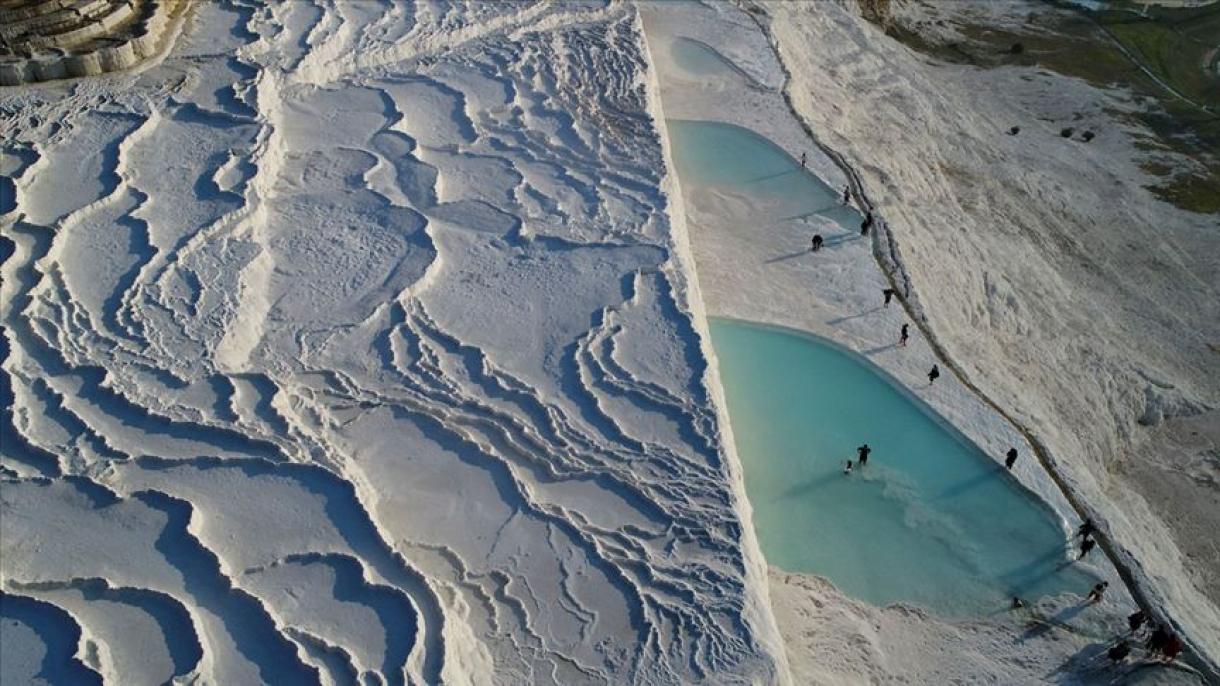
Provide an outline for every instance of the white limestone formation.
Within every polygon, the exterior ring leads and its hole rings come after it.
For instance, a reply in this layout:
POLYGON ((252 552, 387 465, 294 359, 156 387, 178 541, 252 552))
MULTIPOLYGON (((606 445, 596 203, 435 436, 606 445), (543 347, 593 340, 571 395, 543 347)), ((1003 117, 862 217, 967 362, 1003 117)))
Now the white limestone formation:
POLYGON ((11 86, 26 83, 96 75, 130 68, 155 55, 165 44, 173 18, 188 5, 178 0, 7 0, 0 3, 0 85, 11 86))

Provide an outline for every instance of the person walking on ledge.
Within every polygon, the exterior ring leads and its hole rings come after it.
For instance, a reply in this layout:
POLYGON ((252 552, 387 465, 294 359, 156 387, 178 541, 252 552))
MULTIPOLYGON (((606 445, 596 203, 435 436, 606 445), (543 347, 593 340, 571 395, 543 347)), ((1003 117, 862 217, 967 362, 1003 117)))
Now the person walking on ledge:
POLYGON ((1011 471, 1016 460, 1018 455, 1016 448, 1010 448, 1006 455, 1005 464, 1006 468, 1011 471))
POLYGON ((1128 621, 1130 633, 1135 634, 1144 624, 1147 620, 1147 614, 1141 609, 1128 616, 1128 621))
POLYGON ((867 236, 871 227, 873 223, 873 217, 870 211, 864 219, 861 224, 861 236, 867 236))
POLYGON ((896 293, 895 289, 889 288, 883 289, 884 306, 888 307, 893 297, 896 293))
POLYGON ((909 339, 909 324, 904 323, 901 328, 899 345, 905 348, 909 339))
POLYGON ((1078 529, 1077 535, 1086 538, 1096 531, 1096 526, 1092 523, 1091 518, 1086 518, 1085 520, 1078 529))
POLYGON ((1117 664, 1124 661, 1131 653, 1130 641, 1123 639, 1119 641, 1107 651, 1107 655, 1111 661, 1117 664))
POLYGON ((824 242, 823 238, 820 234, 816 234, 812 237, 811 244, 811 251, 815 252, 819 251, 822 247, 824 242))
POLYGON ((1164 662, 1172 662, 1182 651, 1184 646, 1181 640, 1176 634, 1170 633, 1161 648, 1162 657, 1164 662))
POLYGON ((934 364, 932 368, 928 374, 929 382, 931 386, 940 375, 938 365, 934 364))
POLYGON ((1147 640, 1145 644, 1148 650, 1159 653, 1168 641, 1171 634, 1164 625, 1154 624, 1147 640))
POLYGON ((1096 546, 1096 541, 1090 538, 1086 538, 1081 541, 1080 551, 1077 560, 1082 559, 1096 546))
POLYGON ((866 443, 857 448, 858 456, 858 462, 860 467, 864 467, 867 463, 869 455, 871 452, 871 447, 866 443))
POLYGON ((806 153, 802 151, 801 159, 801 161, 800 159, 802 169, 806 168, 806 153))

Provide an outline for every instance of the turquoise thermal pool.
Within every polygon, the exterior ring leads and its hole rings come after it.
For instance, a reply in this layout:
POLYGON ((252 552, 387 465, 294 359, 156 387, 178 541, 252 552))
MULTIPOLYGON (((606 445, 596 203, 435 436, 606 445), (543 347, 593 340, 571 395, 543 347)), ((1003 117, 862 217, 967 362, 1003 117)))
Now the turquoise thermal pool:
POLYGON ((1030 600, 1063 592, 1086 593, 1096 579, 1067 560, 1064 530, 1048 507, 1019 485, 997 461, 985 455, 885 373, 860 356, 808 335, 729 320, 711 319, 711 331, 757 533, 767 562, 785 570, 824 575, 851 596, 879 605, 900 601, 913 602, 945 616, 971 616, 1005 608, 1013 595, 1030 600), (857 458, 855 448, 866 441, 873 449, 867 466, 844 475, 844 461, 857 458))
POLYGON ((713 49, 702 42, 687 38, 677 38, 671 44, 671 55, 678 66, 685 71, 693 75, 702 76, 731 76, 739 73, 737 67, 723 57, 713 49))
MULTIPOLYGON (((878 605, 906 600, 946 616, 973 616, 1007 607, 1015 594, 1028 600, 1065 591, 1084 595, 1096 579, 1068 562, 1064 530, 1048 506, 1018 484, 994 458, 983 454, 919 400, 862 357, 803 334, 726 320, 711 320, 711 330, 758 536, 768 562, 786 570, 824 575, 850 595, 878 605), (874 448, 868 466, 844 476, 844 461, 856 458, 855 448, 866 441, 874 448)), ((839 225, 845 234, 858 235, 860 214, 840 201, 841 191, 824 183, 779 146, 749 129, 719 122, 669 120, 672 155, 684 188, 696 190, 691 201, 700 203, 702 188, 745 199, 751 229, 766 241, 768 225, 814 215, 839 225)), ((698 44, 681 48, 696 53, 698 44)))
POLYGON ((708 187, 749 196, 761 214, 758 219, 769 221, 791 220, 817 214, 835 222, 854 235, 858 231, 860 216, 856 209, 841 203, 842 188, 833 188, 802 168, 799 161, 769 140, 746 128, 719 122, 684 120, 666 120, 674 162, 683 184, 698 187, 708 187))

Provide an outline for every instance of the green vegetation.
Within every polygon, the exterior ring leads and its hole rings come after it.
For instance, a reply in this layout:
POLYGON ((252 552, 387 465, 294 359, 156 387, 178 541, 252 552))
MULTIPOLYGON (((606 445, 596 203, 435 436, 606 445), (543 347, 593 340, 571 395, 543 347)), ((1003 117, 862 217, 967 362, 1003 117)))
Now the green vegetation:
POLYGON ((1191 174, 1175 176, 1168 184, 1153 186, 1149 189, 1160 198, 1179 207, 1204 214, 1220 213, 1220 178, 1214 170, 1207 175, 1191 174))
POLYGON ((1167 175, 1166 181, 1150 188, 1160 198, 1196 212, 1220 212, 1220 164, 1215 157, 1220 154, 1220 75, 1215 70, 1215 61, 1220 50, 1220 3, 1194 8, 1139 7, 1140 13, 1131 12, 1130 3, 1117 3, 1114 8, 1096 15, 1097 22, 1144 67, 1182 97, 1161 90, 1159 101, 1165 113, 1150 113, 1142 119, 1173 150, 1195 154, 1207 167, 1204 172, 1167 175))
POLYGON ((1148 7, 1130 1, 1113 3, 1105 12, 1088 12, 1049 1, 1042 11, 1033 12, 1021 29, 960 23, 953 26, 966 40, 952 43, 938 43, 914 26, 903 26, 885 17, 886 33, 914 49, 943 61, 985 67, 1015 65, 1035 67, 1085 80, 1097 86, 1124 88, 1150 105, 1134 117, 1157 136, 1150 149, 1177 152, 1197 160, 1202 167, 1192 173, 1176 172, 1149 160, 1144 169, 1163 178, 1149 189, 1160 198, 1188 210, 1205 213, 1220 212, 1220 75, 1216 71, 1220 53, 1220 2, 1193 8, 1148 7))
POLYGON ((1202 7, 1173 9, 1151 6, 1144 15, 1122 10, 1123 2, 1119 7, 1099 14, 1098 23, 1130 51, 1144 66, 1184 96, 1216 112, 1220 105, 1220 76, 1214 69, 1220 42, 1220 3, 1202 7))

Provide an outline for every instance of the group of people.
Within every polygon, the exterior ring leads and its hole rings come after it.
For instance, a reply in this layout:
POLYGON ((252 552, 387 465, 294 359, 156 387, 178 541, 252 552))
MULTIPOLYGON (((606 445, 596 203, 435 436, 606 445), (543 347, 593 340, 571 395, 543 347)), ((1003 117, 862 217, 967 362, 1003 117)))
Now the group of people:
MULTIPOLYGON (((1125 661, 1138 641, 1141 629, 1148 628, 1147 636, 1143 639, 1145 648, 1153 655, 1159 655, 1162 660, 1168 662, 1177 658, 1184 648, 1182 640, 1168 626, 1149 621, 1147 613, 1141 609, 1128 616, 1129 632, 1117 640, 1107 651, 1108 658, 1116 664, 1125 661)), ((1096 545, 1095 535, 1098 531, 1090 518, 1086 518, 1078 529, 1076 535, 1081 538, 1079 559, 1085 557, 1096 545)), ((1092 604, 1100 603, 1109 584, 1105 581, 1099 581, 1088 594, 1087 601, 1092 604)), ((1014 597, 1014 608, 1025 604, 1014 597)))
POLYGON ((1107 651, 1107 656, 1115 663, 1121 663, 1131 654, 1133 646, 1138 642, 1141 630, 1147 625, 1148 629, 1147 636, 1143 639, 1145 648, 1153 655, 1159 655, 1162 660, 1168 662, 1177 658, 1184 648, 1184 644, 1175 633, 1163 624, 1149 623, 1147 615, 1143 610, 1138 610, 1128 617, 1129 632, 1114 643, 1107 651))
MULTIPOLYGON (((865 443, 857 448, 857 460, 859 467, 863 468, 867 465, 868 459, 872 449, 867 443, 865 443)), ((849 459, 846 462, 844 474, 850 474, 853 469, 853 461, 849 459)))
MULTIPOLYGON (((867 236, 875 221, 871 211, 866 213, 861 225, 861 235, 867 236)), ((903 323, 901 327, 898 345, 905 348, 910 338, 909 323, 903 323)), ((823 236, 819 234, 814 234, 811 240, 810 252, 819 252, 825 243, 823 236)), ((888 308, 897 292, 894 288, 887 287, 882 292, 884 306, 888 308)), ((934 364, 928 374, 929 385, 933 384, 940 375, 939 365, 934 364)), ((846 186, 843 192, 842 201, 845 205, 850 203, 850 186, 846 186)), ((805 155, 802 153, 802 168, 805 163, 805 155)))
MULTIPOLYGON (((1145 642, 1146 648, 1153 653, 1159 653, 1165 661, 1171 661, 1179 655, 1184 647, 1180 638, 1165 626, 1153 623, 1145 642)), ((1148 619, 1145 611, 1139 610, 1128 617, 1130 633, 1119 639, 1106 653, 1115 664, 1124 661, 1131 653, 1132 641, 1148 619)), ((1081 539, 1077 560, 1084 559, 1096 546, 1095 534, 1097 530, 1091 519, 1086 518, 1079 528, 1076 535, 1081 539)), ((866 443, 858 447, 856 460, 847 460, 843 471, 844 475, 850 475, 854 468, 864 468, 867 464, 872 448, 866 443)), ((1092 604, 1101 603, 1109 584, 1105 581, 1099 581, 1089 592, 1087 601, 1092 604)), ((868 210, 860 226, 861 236, 867 236, 874 223, 874 216, 868 210)), ((1018 457, 1018 450, 1014 447, 1007 451, 1004 462, 1006 469, 1012 470, 1018 457)), ((910 338, 908 323, 902 323, 898 345, 905 348, 910 338)), ((824 238, 816 233, 811 240, 811 252, 818 252, 824 245, 824 238)), ((888 308, 896 293, 895 289, 887 287, 882 292, 884 306, 888 308)), ((934 364, 927 375, 930 386, 941 376, 938 364, 934 364)), ((850 204, 850 185, 843 190, 842 203, 850 204)), ((1014 597, 1011 604, 1015 608, 1025 608, 1025 602, 1018 597, 1014 597)), ((805 168, 806 158, 802 153, 801 164, 805 168)))
MULTIPOLYGON (((1131 654, 1134 646, 1139 643, 1141 630, 1148 626, 1147 636, 1143 638, 1144 647, 1153 655, 1159 655, 1164 662, 1171 662, 1185 649, 1181 638, 1165 625, 1149 621, 1147 613, 1141 609, 1128 616, 1129 631, 1125 635, 1121 635, 1107 650, 1107 657, 1115 664, 1124 662, 1131 654)), ((1086 601, 1093 604, 1100 603, 1109 584, 1104 580, 1094 585, 1086 601)), ((1026 602, 1017 596, 1012 599, 1012 609, 1021 609, 1027 606, 1026 602)), ((1086 525, 1091 523, 1086 519, 1086 525)))
MULTIPOLYGON (((870 210, 866 215, 861 224, 861 235, 866 237, 874 223, 874 218, 870 210)), ((821 235, 815 233, 811 240, 811 252, 817 252, 824 246, 824 239, 821 235)), ((843 191, 842 202, 845 205, 850 204, 850 186, 846 186, 843 191)), ((805 167, 805 156, 803 152, 801 160, 802 167, 805 167)), ((886 303, 888 305, 889 299, 887 296, 886 303)))

